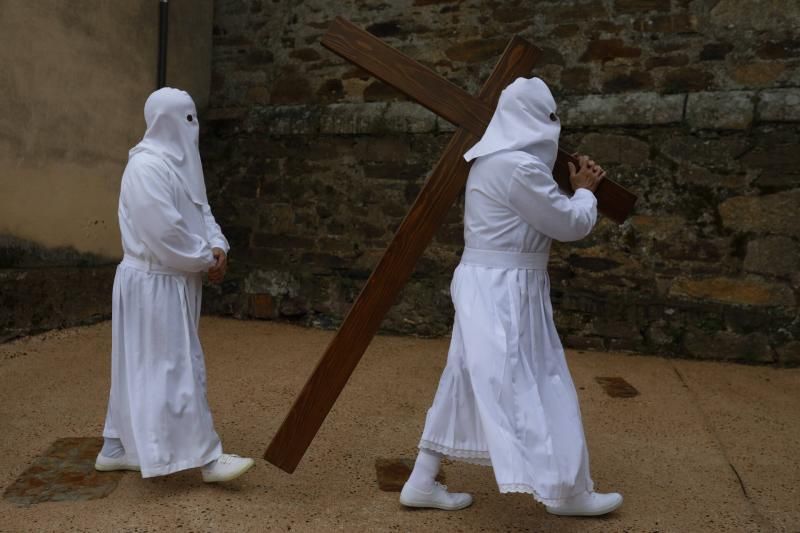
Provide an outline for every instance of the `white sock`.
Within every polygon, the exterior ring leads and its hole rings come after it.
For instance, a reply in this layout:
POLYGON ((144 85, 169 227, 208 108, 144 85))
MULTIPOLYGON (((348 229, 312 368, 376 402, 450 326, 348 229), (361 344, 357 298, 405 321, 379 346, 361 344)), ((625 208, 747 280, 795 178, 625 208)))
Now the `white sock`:
POLYGON ((126 453, 120 439, 118 438, 108 438, 104 437, 104 443, 100 454, 108 458, 113 458, 113 459, 121 457, 126 453))
POLYGON ((440 468, 441 458, 440 454, 427 450, 421 449, 416 460, 414 467, 408 481, 414 488, 427 492, 433 488, 435 480, 440 468))

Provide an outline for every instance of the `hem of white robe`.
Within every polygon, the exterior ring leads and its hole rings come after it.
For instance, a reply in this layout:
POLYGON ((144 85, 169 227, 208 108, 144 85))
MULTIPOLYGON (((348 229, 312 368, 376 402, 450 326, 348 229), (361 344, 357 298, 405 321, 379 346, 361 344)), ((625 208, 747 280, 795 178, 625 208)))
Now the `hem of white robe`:
POLYGON ((221 444, 218 444, 212 452, 201 458, 182 461, 175 463, 171 463, 167 465, 145 468, 141 467, 141 474, 142 478, 146 478, 162 476, 189 469, 202 467, 220 457, 222 450, 221 444))
MULTIPOLYGON (((489 450, 470 450, 453 448, 423 438, 417 446, 421 449, 434 452, 453 460, 484 466, 492 466, 489 450)), ((498 483, 499 493, 523 493, 530 494, 538 502, 548 506, 555 506, 560 505, 577 496, 595 491, 591 479, 586 486, 579 488, 570 494, 559 498, 545 498, 534 487, 526 483, 498 483)))

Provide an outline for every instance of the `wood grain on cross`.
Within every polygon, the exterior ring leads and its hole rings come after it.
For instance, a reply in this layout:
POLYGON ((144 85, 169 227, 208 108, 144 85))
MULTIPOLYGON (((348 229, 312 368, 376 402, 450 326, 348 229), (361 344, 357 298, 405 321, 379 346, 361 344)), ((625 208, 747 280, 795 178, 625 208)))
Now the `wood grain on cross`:
MULTIPOLYGON (((347 21, 338 17, 323 38, 322 45, 352 62, 454 124, 458 127, 376 267, 295 402, 266 451, 265 459, 288 472, 294 471, 377 331, 383 319, 411 274, 417 261, 431 240, 466 181, 469 168, 462 155, 483 135, 502 90, 518 77, 530 75, 540 50, 519 37, 513 37, 476 98, 347 21)), ((633 207, 636 196, 610 180, 604 180, 597 191, 599 211, 619 223, 625 220, 633 207)), ((561 151, 553 174, 561 187, 570 191, 567 162, 572 156, 561 151)))

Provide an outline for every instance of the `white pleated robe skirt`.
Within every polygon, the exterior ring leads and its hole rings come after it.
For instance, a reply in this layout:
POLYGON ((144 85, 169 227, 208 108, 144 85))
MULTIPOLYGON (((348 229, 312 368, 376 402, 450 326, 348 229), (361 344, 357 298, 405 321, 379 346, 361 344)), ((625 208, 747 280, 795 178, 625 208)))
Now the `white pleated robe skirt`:
POLYGON ((508 269, 461 264, 456 271, 450 288, 456 312, 448 358, 432 406, 428 412, 420 447, 444 454, 450 458, 492 466, 500 492, 531 492, 542 503, 552 503, 592 489, 587 452, 578 401, 562 348, 553 324, 547 272, 542 270, 508 269))
POLYGON ((202 281, 200 274, 181 275, 142 270, 123 262, 117 269, 113 292, 112 345, 112 378, 104 437, 120 438, 129 461, 140 465, 143 477, 159 476, 209 463, 222 453, 220 440, 214 428, 206 392, 206 374, 203 354, 197 333, 200 314, 202 281))
POLYGON ((582 188, 569 198, 558 189, 547 166, 529 154, 517 150, 479 158, 473 164, 467 184, 465 203, 465 252, 450 284, 455 316, 447 362, 426 421, 419 447, 461 460, 492 466, 500 492, 527 492, 543 503, 552 504, 593 489, 578 399, 554 323, 546 264, 552 239, 577 240, 589 234, 596 220, 596 200, 591 192, 582 188), (528 265, 518 259, 526 254, 540 257, 537 265, 528 265), (473 261, 475 253, 491 259, 473 261), (494 260, 490 257, 506 256, 505 260, 494 260))

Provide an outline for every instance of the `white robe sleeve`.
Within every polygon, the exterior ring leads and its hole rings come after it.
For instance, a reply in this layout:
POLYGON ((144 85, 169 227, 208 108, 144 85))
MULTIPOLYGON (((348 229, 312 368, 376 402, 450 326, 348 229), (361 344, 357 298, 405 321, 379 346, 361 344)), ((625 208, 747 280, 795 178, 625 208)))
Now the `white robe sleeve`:
POLYGON ((549 168, 537 161, 528 161, 517 166, 511 178, 509 189, 509 205, 514 212, 535 229, 556 240, 565 242, 579 240, 587 236, 595 225, 597 217, 596 198, 590 190, 582 188, 577 190, 571 198, 560 191, 549 168))
POLYGON ((174 192, 168 172, 154 164, 140 163, 131 169, 123 184, 123 194, 129 218, 138 236, 153 254, 159 263, 170 268, 186 272, 199 272, 206 271, 215 263, 209 242, 202 236, 192 233, 175 205, 174 192))
POLYGON ((227 255, 231 246, 223 234, 212 213, 210 206, 204 204, 202 208, 204 220, 209 243, 212 248, 221 248, 227 255))

